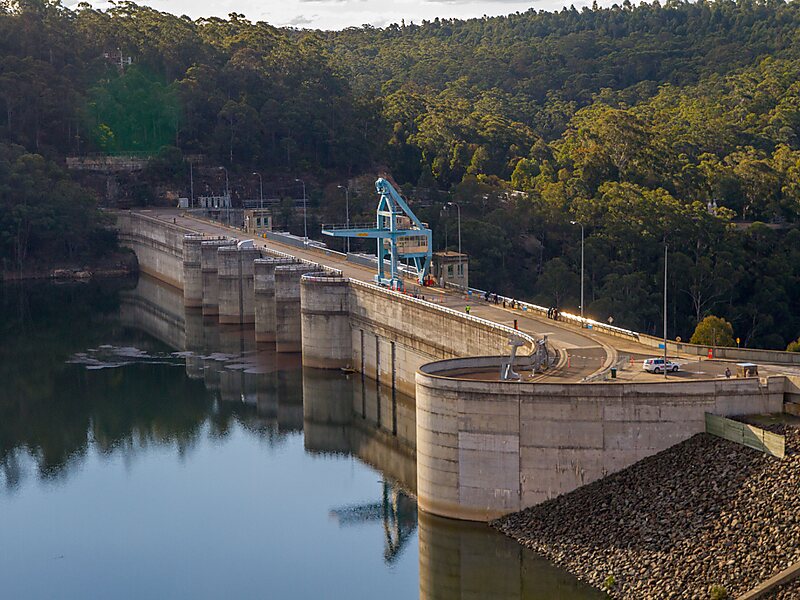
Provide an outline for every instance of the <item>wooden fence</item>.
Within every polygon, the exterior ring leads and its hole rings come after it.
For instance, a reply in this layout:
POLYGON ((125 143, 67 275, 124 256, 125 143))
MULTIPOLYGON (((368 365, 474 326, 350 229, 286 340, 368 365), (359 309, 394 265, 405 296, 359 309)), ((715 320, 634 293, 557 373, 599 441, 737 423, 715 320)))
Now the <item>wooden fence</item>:
POLYGON ((705 413, 705 424, 707 433, 723 438, 780 458, 785 458, 785 437, 780 435, 769 432, 758 427, 709 413, 705 413))

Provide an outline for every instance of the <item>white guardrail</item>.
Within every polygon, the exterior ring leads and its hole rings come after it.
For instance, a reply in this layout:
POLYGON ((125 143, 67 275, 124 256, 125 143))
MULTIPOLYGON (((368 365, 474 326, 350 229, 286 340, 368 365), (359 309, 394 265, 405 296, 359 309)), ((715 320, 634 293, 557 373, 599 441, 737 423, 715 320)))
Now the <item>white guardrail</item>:
MULTIPOLYGON (((582 319, 579 315, 575 315, 571 313, 559 311, 559 321, 569 322, 580 327, 606 333, 639 341, 640 337, 639 333, 586 318, 582 319)), ((546 316, 548 312, 547 308, 523 301, 507 297, 497 294, 498 303, 505 301, 506 305, 514 303, 525 311, 532 311, 546 316)), ((486 298, 487 291, 470 287, 466 289, 462 286, 451 283, 446 283, 447 287, 478 296, 482 299, 486 298)), ((494 293, 490 293, 493 298, 494 293)))

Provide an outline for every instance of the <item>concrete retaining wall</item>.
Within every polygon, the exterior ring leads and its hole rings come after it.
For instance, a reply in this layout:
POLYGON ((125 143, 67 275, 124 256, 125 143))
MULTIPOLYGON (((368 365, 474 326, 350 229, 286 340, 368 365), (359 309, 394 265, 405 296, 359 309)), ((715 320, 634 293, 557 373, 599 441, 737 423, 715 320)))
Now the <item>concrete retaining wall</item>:
POLYGON ((492 382, 449 378, 436 375, 453 368, 469 368, 470 359, 437 362, 423 366, 416 378, 418 489, 420 508, 444 516, 474 520, 489 520, 565 493, 667 448, 705 430, 705 411, 723 416, 782 411, 785 378, 717 380, 675 382, 570 384, 492 382))
MULTIPOLYGON (((800 353, 775 350, 770 350, 743 348, 700 345, 685 343, 679 343, 669 340, 667 344, 669 353, 682 353, 700 356, 707 356, 710 349, 714 358, 743 362, 752 362, 758 364, 770 363, 777 364, 800 365, 800 353)), ((640 343, 656 348, 663 344, 663 339, 656 338, 651 336, 640 334, 639 339, 640 343)))

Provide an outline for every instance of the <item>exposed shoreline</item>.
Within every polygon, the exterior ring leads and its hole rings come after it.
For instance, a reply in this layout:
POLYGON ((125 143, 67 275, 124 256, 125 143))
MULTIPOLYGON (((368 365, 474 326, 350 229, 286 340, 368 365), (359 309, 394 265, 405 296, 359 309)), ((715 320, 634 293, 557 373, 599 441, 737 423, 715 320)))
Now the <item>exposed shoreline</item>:
POLYGON ((19 270, 8 270, 0 271, 0 282, 13 282, 35 280, 84 281, 95 278, 107 278, 128 276, 138 272, 138 264, 134 254, 125 252, 119 252, 107 257, 92 261, 82 261, 70 263, 56 263, 48 265, 38 265, 19 270))
MULTIPOLYGON (((714 585, 734 599, 800 560, 800 429, 786 428, 787 458, 778 459, 703 433, 612 475, 557 498, 495 521, 493 526, 614 598, 710 599, 714 585)), ((797 581, 784 585, 784 590, 800 589, 797 581)))

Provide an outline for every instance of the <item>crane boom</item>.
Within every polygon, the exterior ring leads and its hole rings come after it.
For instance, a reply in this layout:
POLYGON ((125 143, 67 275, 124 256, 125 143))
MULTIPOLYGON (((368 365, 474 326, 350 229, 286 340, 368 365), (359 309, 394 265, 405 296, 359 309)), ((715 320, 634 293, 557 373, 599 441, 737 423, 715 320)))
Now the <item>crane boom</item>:
POLYGON ((388 180, 379 177, 375 184, 376 190, 380 197, 376 213, 376 227, 350 227, 344 228, 323 225, 322 234, 338 237, 373 238, 377 240, 378 272, 375 279, 379 284, 388 286, 394 289, 404 289, 399 270, 399 259, 404 258, 413 259, 417 271, 418 281, 421 285, 425 283, 429 272, 432 259, 432 233, 425 223, 421 222, 405 201, 388 180), (390 272, 387 277, 384 262, 388 253, 390 261, 390 272))

